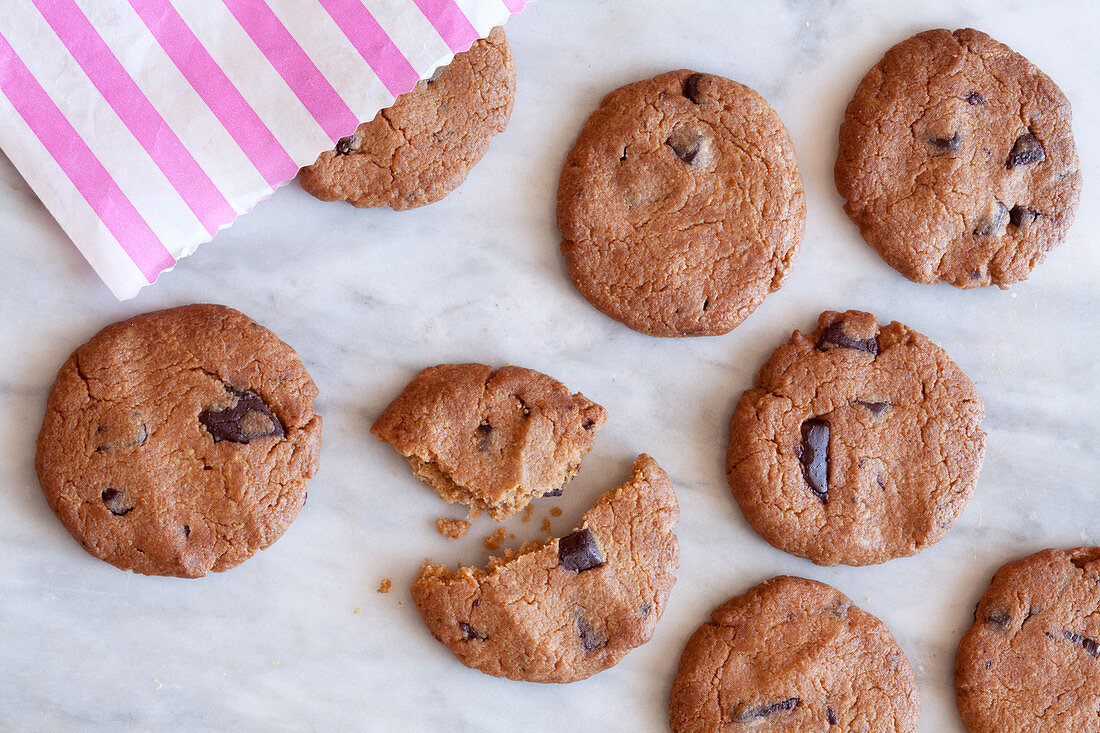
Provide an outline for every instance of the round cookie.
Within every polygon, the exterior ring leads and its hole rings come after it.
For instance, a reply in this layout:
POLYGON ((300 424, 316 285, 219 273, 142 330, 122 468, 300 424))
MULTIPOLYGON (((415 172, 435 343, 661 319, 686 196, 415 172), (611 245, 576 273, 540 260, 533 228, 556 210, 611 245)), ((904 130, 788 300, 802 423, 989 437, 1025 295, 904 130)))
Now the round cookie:
POLYGON ((459 567, 457 571, 425 562, 412 586, 412 597, 432 635, 449 648, 462 663, 491 675, 532 682, 563 683, 584 679, 617 663, 626 653, 650 639, 676 579, 680 548, 672 530, 680 512, 669 478, 653 459, 643 453, 636 459, 629 482, 607 493, 585 514, 579 529, 564 537, 526 545, 518 552, 491 559, 486 569, 459 567))
POLYGON ((756 376, 756 386, 742 394, 731 420, 726 469, 730 487, 746 519, 763 538, 780 549, 824 565, 867 565, 913 554, 939 540, 963 510, 975 486, 984 455, 983 404, 973 384, 944 351, 922 335, 895 321, 882 329, 873 315, 856 311, 826 312, 819 317, 817 330, 807 335, 795 331, 789 342, 779 347, 756 376))
POLYGON ((670 727, 678 733, 713 731, 766 731, 770 733, 816 731, 863 731, 878 733, 901 733, 918 731, 920 699, 912 667, 883 622, 855 606, 845 595, 825 584, 799 577, 775 577, 724 603, 712 612, 711 621, 700 626, 690 638, 681 656, 669 701, 670 727))
POLYGON ((562 236, 561 248, 574 286, 598 309, 635 330, 655 336, 702 336, 728 333, 785 281, 798 253, 805 220, 804 194, 791 141, 780 119, 759 94, 742 84, 717 76, 680 70, 628 85, 608 94, 585 124, 561 171, 557 203, 557 224, 562 236))
POLYGON ((499 522, 523 509, 534 497, 561 495, 564 486, 576 473, 608 416, 605 409, 578 393, 573 394, 559 381, 536 371, 511 365, 496 369, 481 363, 439 365, 423 369, 386 408, 370 429, 375 436, 391 445, 408 460, 416 476, 436 490, 443 500, 486 511, 499 522))
POLYGON ((279 539, 306 499, 306 481, 316 470, 321 440, 321 418, 311 408, 317 389, 296 353, 273 334, 236 310, 219 305, 191 305, 144 314, 106 327, 74 352, 61 368, 52 389, 37 444, 36 471, 47 502, 68 530, 90 553, 118 567, 144 574, 194 577, 231 568, 279 539))
POLYGON ((929 283, 942 280, 962 289, 996 284, 1002 288, 1027 278, 1035 265, 1064 238, 1076 212, 1081 186, 1080 167, 1073 142, 1070 104, 1053 81, 1022 56, 978 30, 926 30, 894 46, 864 77, 847 107, 840 132, 834 182, 863 238, 893 267, 914 282, 929 283))
POLYGON ((322 152, 315 163, 300 170, 299 183, 307 192, 324 201, 345 200, 360 208, 388 206, 395 210, 408 210, 438 201, 462 184, 472 167, 485 155, 492 137, 506 128, 514 102, 516 75, 512 54, 502 29, 498 26, 485 38, 474 43, 468 51, 457 54, 449 65, 440 69, 432 79, 422 80, 410 91, 398 97, 391 107, 381 110, 372 121, 361 124, 351 136, 340 139, 333 151, 322 152))
POLYGON ((1050 548, 1007 564, 998 570, 976 607, 974 624, 961 639, 956 656, 956 703, 969 733, 1046 733, 1051 731, 1100 732, 1100 605, 1100 547, 1084 547, 1065 551, 1050 548))

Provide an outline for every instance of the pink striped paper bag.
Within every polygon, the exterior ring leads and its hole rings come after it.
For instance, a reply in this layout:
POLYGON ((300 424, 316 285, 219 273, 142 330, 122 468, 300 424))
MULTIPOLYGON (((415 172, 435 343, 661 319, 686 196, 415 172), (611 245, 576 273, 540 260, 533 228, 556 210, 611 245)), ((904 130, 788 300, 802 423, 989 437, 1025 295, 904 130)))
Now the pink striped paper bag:
POLYGON ((527 0, 3 0, 0 12, 0 146, 117 298, 128 299, 294 176, 299 169, 429 74, 525 6, 527 0))

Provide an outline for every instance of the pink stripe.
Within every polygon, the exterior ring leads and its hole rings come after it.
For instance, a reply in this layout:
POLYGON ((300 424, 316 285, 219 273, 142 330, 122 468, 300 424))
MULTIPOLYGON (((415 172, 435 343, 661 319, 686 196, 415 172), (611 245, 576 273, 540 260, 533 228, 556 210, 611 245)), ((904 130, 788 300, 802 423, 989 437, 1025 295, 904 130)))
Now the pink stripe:
POLYGON ((226 6, 238 22, 333 142, 345 135, 352 133, 358 125, 358 119, 271 9, 265 4, 247 0, 224 0, 226 6))
POLYGON ((360 0, 318 0, 390 92, 395 97, 412 89, 419 80, 419 76, 360 0))
POLYGON ((516 14, 523 10, 529 0, 502 0, 505 6, 512 14, 516 14))
POLYGON ((127 73, 73 0, 33 0, 35 5, 111 107, 142 146, 211 236, 215 234, 221 225, 232 222, 236 217, 235 211, 127 73))
POLYGON ((0 33, 0 89, 121 246, 150 284, 155 281, 160 272, 174 265, 175 261, 133 205, 0 33))
POLYGON ((127 0, 132 6, 166 53, 267 182, 273 188, 296 175, 298 167, 282 146, 201 43, 168 0, 127 0))
POLYGON ((454 0, 414 0, 414 2, 431 23, 453 53, 461 53, 467 51, 473 43, 479 39, 480 35, 457 5, 454 0))

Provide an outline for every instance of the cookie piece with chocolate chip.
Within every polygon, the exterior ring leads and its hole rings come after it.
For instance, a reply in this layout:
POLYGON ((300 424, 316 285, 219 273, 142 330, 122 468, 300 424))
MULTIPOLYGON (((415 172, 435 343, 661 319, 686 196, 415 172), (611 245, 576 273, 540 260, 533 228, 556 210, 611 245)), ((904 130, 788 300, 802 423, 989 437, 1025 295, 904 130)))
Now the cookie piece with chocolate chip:
POLYGON ((1071 128, 1071 105, 1054 82, 1021 55, 983 33, 972 29, 940 30, 925 31, 894 46, 863 78, 846 110, 835 168, 835 184, 846 203, 844 208, 864 238, 893 267, 914 282, 929 283, 942 280, 962 289, 996 284, 1002 288, 1028 278, 1032 269, 1063 239, 1074 218, 1080 194, 1081 174, 1071 128))
POLYGON ((742 394, 731 420, 726 469, 730 487, 746 519, 770 544, 823 565, 866 565, 913 554, 939 540, 963 510, 976 484, 984 453, 983 404, 973 384, 945 352, 922 335, 895 321, 881 329, 874 315, 857 311, 829 312, 820 315, 817 329, 808 335, 795 331, 789 342, 779 347, 756 376, 756 386, 742 394))
POLYGON ((643 453, 636 459, 629 482, 604 494, 583 518, 579 528, 563 538, 524 545, 519 551, 490 559, 487 568, 460 567, 455 571, 426 562, 412 585, 412 597, 432 635, 449 648, 463 664, 491 675, 534 682, 563 683, 584 679, 617 663, 626 653, 650 639, 676 579, 679 551, 673 528, 680 512, 669 478, 653 459, 643 453))
POLYGON ((438 201, 462 184, 472 167, 486 154, 491 138, 506 128, 514 103, 516 76, 512 53, 502 29, 497 27, 485 38, 474 43, 468 51, 457 54, 449 65, 440 69, 432 79, 419 81, 413 89, 397 98, 391 107, 381 110, 372 121, 361 123, 353 134, 338 141, 334 150, 321 153, 315 163, 302 169, 298 180, 303 189, 323 201, 346 201, 360 208, 388 206, 395 210, 408 210, 438 201))
POLYGON ((702 336, 728 333, 785 281, 797 257, 805 219, 803 188, 791 140, 778 116, 760 95, 746 86, 718 76, 680 70, 631 84, 609 93, 588 120, 568 156, 560 177, 557 202, 557 224, 562 236, 561 249, 574 285, 596 308, 637 331, 656 336, 702 336))
POLYGON ((914 733, 918 730, 920 701, 913 669, 887 627, 877 618, 856 607, 844 594, 823 583, 784 575, 767 581, 719 606, 689 639, 679 662, 669 702, 670 728, 678 733, 713 731, 874 731, 878 733, 914 733))
POLYGON ((74 352, 60 370, 50 394, 37 446, 36 471, 47 501, 60 520, 88 552, 120 568, 144 574, 195 577, 233 567, 281 537, 306 500, 306 481, 316 470, 321 440, 321 420, 311 405, 318 391, 294 350, 241 312, 219 305, 192 305, 144 314, 107 327, 74 352))
POLYGON ((1100 716, 1100 547, 1082 547, 1069 550, 1048 549, 1006 564, 998 570, 976 607, 974 624, 961 639, 957 652, 955 684, 957 708, 970 733, 1045 733, 1049 731, 1098 731, 1100 716))
POLYGON ((530 369, 510 365, 496 370, 485 364, 442 364, 424 369, 398 395, 375 422, 370 431, 381 440, 388 442, 410 463, 415 474, 448 502, 465 504, 486 512, 499 522, 523 509, 532 499, 546 495, 556 496, 575 474, 607 417, 605 409, 579 393, 573 394, 557 380, 530 369))

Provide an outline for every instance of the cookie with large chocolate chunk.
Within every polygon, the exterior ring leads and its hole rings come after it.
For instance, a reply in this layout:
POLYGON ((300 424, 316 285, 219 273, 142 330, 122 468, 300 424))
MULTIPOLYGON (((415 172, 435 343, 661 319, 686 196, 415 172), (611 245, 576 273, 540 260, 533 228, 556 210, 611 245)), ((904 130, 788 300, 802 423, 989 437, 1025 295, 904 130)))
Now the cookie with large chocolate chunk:
POLYGON ((340 140, 333 151, 322 152, 315 163, 300 170, 299 183, 307 192, 324 201, 347 201, 361 208, 385 206, 402 211, 439 201, 464 182, 471 168, 486 154, 491 138, 506 128, 514 102, 516 75, 512 54, 502 29, 497 27, 485 38, 474 43, 468 51, 458 54, 430 80, 422 80, 410 91, 398 97, 391 107, 381 110, 372 121, 360 124, 353 134, 340 140))
POLYGON ((894 46, 864 77, 846 109, 834 175, 837 190, 846 201, 844 208, 864 238, 893 267, 914 282, 929 283, 942 280, 962 289, 994 284, 1003 287, 1025 279, 1050 249, 1062 241, 1075 216, 1081 187, 1080 167, 1073 140, 1070 105, 1056 84, 1021 55, 977 30, 926 30, 894 46))
POLYGON ((791 140, 778 116, 760 95, 746 86, 718 76, 680 70, 631 84, 608 94, 584 126, 561 172, 557 203, 557 224, 562 236, 561 249, 574 285, 598 310, 638 331, 655 336, 702 336, 728 333, 785 281, 796 258, 803 231, 805 214, 803 189, 791 140))
POLYGON ((388 406, 370 429, 376 437, 393 445, 411 465, 415 474, 449 502, 459 502, 487 512, 498 522, 523 509, 533 499, 549 493, 555 496, 576 472, 608 415, 604 409, 579 393, 573 394, 562 384, 549 376, 514 365, 497 369, 481 364, 444 364, 423 369, 388 406))
POLYGON ((779 347, 756 376, 756 386, 742 394, 731 420, 726 468, 728 481, 742 512, 757 532, 776 547, 823 565, 867 565, 915 553, 939 540, 961 513, 974 489, 984 454, 983 404, 972 382, 940 347, 897 321, 881 328, 872 314, 855 311, 827 312, 820 315, 817 329, 808 335, 795 331, 789 342, 779 347))
POLYGON ((688 641, 679 663, 669 703, 670 725, 678 733, 713 731, 766 731, 770 733, 812 731, 873 731, 877 733, 906 733, 918 731, 920 699, 912 667, 883 622, 855 606, 844 594, 823 583, 784 575, 767 581, 719 606, 688 641))
POLYGON ((321 441, 321 418, 311 408, 317 389, 296 353, 276 336, 240 312, 219 305, 191 305, 145 314, 108 326, 75 351, 62 366, 50 394, 37 446, 36 469, 43 492, 53 511, 88 552, 120 568, 145 574, 194 577, 231 568, 278 539, 296 516, 306 498, 306 481, 316 470, 321 441))
POLYGON ((604 494, 584 516, 579 528, 563 538, 523 546, 518 552, 491 559, 486 568, 459 567, 456 571, 426 562, 412 585, 412 597, 432 635, 449 648, 462 663, 491 675, 535 682, 565 683, 583 679, 616 664, 626 653, 650 639, 676 579, 679 554, 677 538, 672 532, 680 511, 667 475, 648 454, 637 457, 629 482, 604 494))
POLYGON ((974 624, 961 639, 956 656, 956 701, 960 715, 970 733, 1046 733, 1050 731, 1100 732, 1100 547, 1084 547, 1068 550, 1048 549, 1001 566, 976 607, 974 624))

